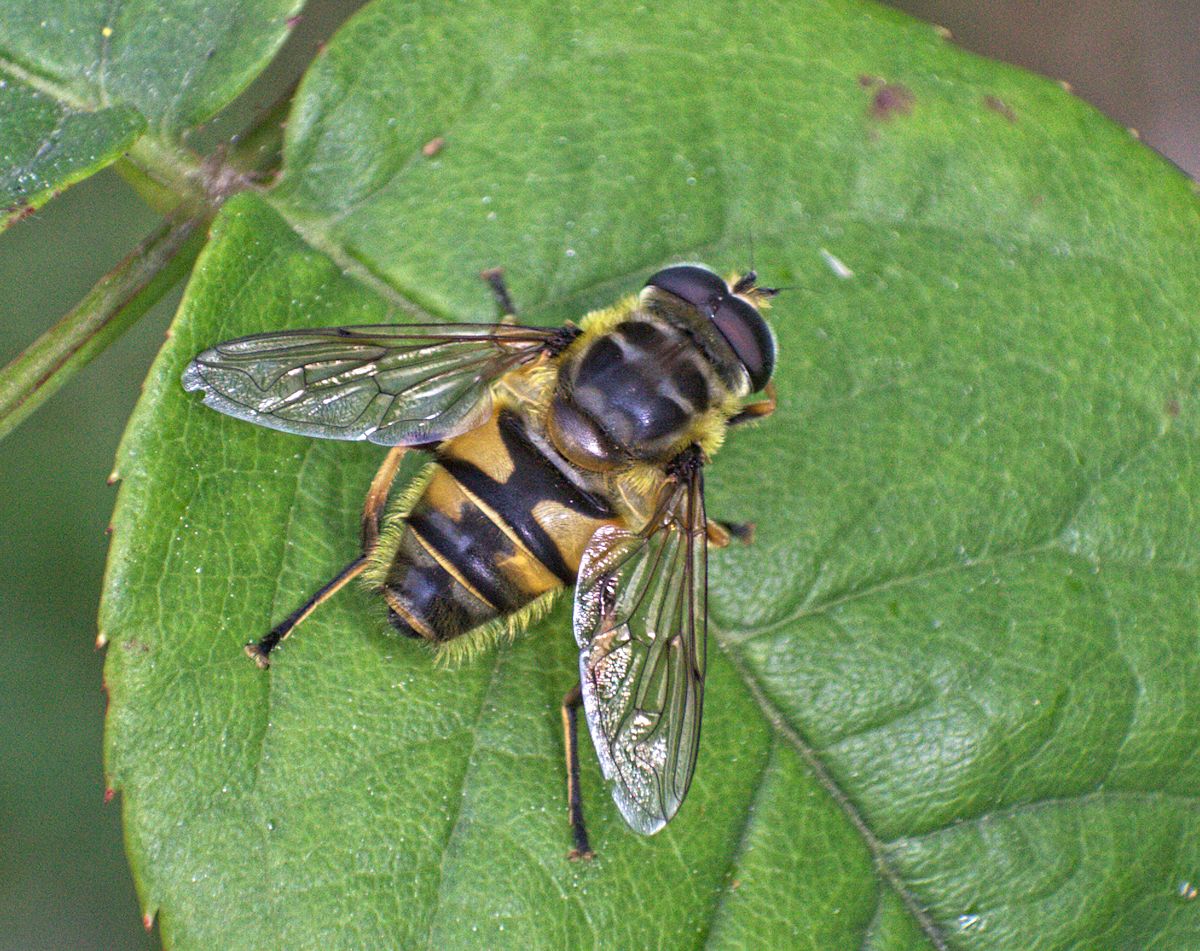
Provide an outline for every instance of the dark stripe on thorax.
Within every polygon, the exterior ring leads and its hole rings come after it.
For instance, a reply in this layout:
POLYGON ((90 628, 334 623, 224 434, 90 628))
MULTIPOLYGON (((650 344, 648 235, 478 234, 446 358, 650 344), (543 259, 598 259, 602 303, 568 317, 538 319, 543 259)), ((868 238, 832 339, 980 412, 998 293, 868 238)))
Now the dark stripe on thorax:
POLYGON ((565 396, 582 415, 591 419, 611 443, 633 459, 658 460, 687 437, 697 419, 707 412, 724 388, 719 374, 701 349, 694 329, 674 322, 661 315, 646 314, 624 321, 595 339, 566 370, 565 396))
POLYGON ((556 544, 534 518, 533 509, 539 502, 551 501, 593 519, 611 518, 614 514, 607 503, 570 480, 553 460, 531 438, 522 419, 511 411, 501 411, 498 421, 500 435, 514 468, 505 481, 499 482, 466 460, 442 456, 438 460, 450 474, 498 515, 521 541, 532 555, 565 584, 574 584, 575 575, 564 561, 556 544))
POLYGON ((594 385, 610 390, 631 376, 641 376, 658 384, 653 399, 666 395, 681 401, 686 412, 698 415, 706 411, 713 401, 713 386, 708 377, 718 376, 713 382, 719 384, 719 377, 702 347, 699 338, 691 328, 677 325, 663 318, 646 318, 628 320, 616 326, 607 337, 597 341, 585 365, 580 366, 576 381, 580 385, 594 385))

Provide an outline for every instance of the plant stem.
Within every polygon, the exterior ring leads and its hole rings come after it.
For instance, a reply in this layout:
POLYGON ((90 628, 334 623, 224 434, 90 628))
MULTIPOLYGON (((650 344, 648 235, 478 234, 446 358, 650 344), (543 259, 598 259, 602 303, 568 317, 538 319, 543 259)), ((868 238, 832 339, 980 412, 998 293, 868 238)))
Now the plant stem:
MULTIPOLYGON (((0 371, 0 440, 5 437, 82 367, 111 344, 189 272, 201 248, 207 226, 228 196, 253 185, 250 177, 219 153, 207 159, 179 146, 145 135, 119 163, 119 170, 146 202, 166 214, 168 219, 90 290, 77 306, 0 371)), ((279 141, 279 126, 287 100, 270 109, 248 132, 254 137, 255 146, 274 156, 266 142, 279 141)))
POLYGON ((207 226, 227 198, 275 172, 282 140, 281 126, 295 88, 291 88, 240 135, 240 148, 220 149, 205 158, 183 146, 151 135, 142 136, 118 163, 118 169, 146 203, 167 215, 167 221, 89 291, 77 306, 0 371, 0 440, 8 434, 81 368, 117 339, 188 272, 199 253, 207 226))
POLYGON ((210 202, 213 198, 207 186, 204 159, 187 149, 146 134, 134 143, 123 161, 132 163, 161 189, 174 195, 179 203, 199 207, 210 202))
POLYGON ((187 273, 202 248, 207 209, 203 213, 165 222, 109 273, 71 311, 0 371, 0 438, 4 437, 66 382, 77 371, 124 332, 187 273))
POLYGON ((298 81, 290 86, 268 106, 259 112, 252 122, 231 141, 227 159, 230 164, 261 179, 270 178, 277 174, 281 168, 286 123, 298 85, 298 81))

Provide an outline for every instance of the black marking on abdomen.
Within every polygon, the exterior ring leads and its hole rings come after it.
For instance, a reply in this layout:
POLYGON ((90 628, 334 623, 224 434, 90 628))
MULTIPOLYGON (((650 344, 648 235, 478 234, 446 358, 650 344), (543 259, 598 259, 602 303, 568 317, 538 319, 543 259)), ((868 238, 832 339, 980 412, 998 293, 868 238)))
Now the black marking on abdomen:
POLYGON ((495 607, 481 600, 459 583, 422 544, 412 531, 406 530, 403 534, 382 589, 392 611, 405 626, 436 641, 449 640, 497 617, 499 613, 495 607))
POLYGON ((533 509, 540 502, 552 502, 592 519, 613 518, 613 512, 607 502, 570 481, 531 439, 521 418, 507 409, 498 415, 499 432, 514 469, 504 482, 499 482, 479 469, 473 462, 442 456, 439 461, 453 477, 501 518, 533 556, 566 586, 575 583, 575 574, 565 562, 555 542, 535 519, 533 509))
POLYGON ((500 613, 513 613, 529 601, 528 596, 514 587, 500 571, 497 562, 512 546, 511 540, 475 504, 463 505, 458 522, 428 505, 418 504, 407 518, 409 526, 431 547, 462 576, 463 580, 500 613))
POLYGON ((395 611, 395 609, 389 605, 388 607, 387 620, 397 632, 403 636, 416 639, 423 639, 421 633, 414 629, 408 621, 395 611))

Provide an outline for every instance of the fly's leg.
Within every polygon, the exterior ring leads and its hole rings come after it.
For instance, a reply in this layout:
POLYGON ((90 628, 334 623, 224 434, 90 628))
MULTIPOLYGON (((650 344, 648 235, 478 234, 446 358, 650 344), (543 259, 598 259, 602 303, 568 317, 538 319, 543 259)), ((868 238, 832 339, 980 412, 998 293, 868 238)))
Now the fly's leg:
POLYGON ((517 314, 517 310, 510 296, 501 268, 492 268, 482 271, 480 276, 489 286, 493 295, 502 323, 511 323, 517 314))
POLYGON ((756 527, 754 522, 738 523, 716 520, 707 522, 706 530, 709 547, 720 549, 726 547, 735 539, 741 543, 748 545, 753 543, 756 527))
POLYGON ((757 420, 764 419, 772 414, 777 406, 776 390, 773 381, 765 386, 765 399, 745 406, 736 414, 729 419, 727 425, 733 427, 757 420))
POLYGON ((348 564, 300 607, 258 641, 247 644, 245 651, 261 669, 269 667, 269 655, 290 633, 322 604, 363 571, 368 565, 369 557, 377 543, 383 511, 406 447, 396 446, 389 451, 373 480, 364 503, 362 518, 362 554, 348 564))
POLYGON ((378 541, 383 512, 395 478, 407 447, 397 445, 390 450, 373 479, 364 502, 361 526, 362 547, 364 556, 369 555, 374 549, 378 541))
POLYGON ((323 586, 304 604, 257 642, 251 642, 246 645, 245 651, 262 670, 270 666, 269 653, 319 606, 365 569, 367 565, 367 556, 360 556, 345 567, 332 579, 323 586))
MULTIPOLYGON (((725 548, 734 539, 744 544, 753 544, 756 527, 754 523, 738 523, 716 520, 708 522, 707 529, 708 544, 715 548, 725 548)), ((774 382, 769 382, 764 389, 766 399, 746 405, 736 414, 729 419, 727 426, 732 427, 767 418, 777 409, 777 397, 774 382)))
POLYGON ((587 835, 583 814, 580 784, 580 769, 578 753, 577 732, 578 711, 582 703, 581 685, 577 683, 563 698, 562 707, 566 757, 569 818, 572 830, 574 846, 568 854, 569 860, 590 859, 594 857, 587 835))
MULTIPOLYGON (((753 543, 756 527, 754 523, 736 523, 716 520, 708 522, 707 529, 708 544, 714 548, 723 548, 728 546, 733 538, 746 545, 753 543)), ((746 405, 736 414, 729 419, 727 425, 732 427, 767 418, 776 410, 777 404, 776 388, 772 381, 765 386, 765 399, 746 405)))

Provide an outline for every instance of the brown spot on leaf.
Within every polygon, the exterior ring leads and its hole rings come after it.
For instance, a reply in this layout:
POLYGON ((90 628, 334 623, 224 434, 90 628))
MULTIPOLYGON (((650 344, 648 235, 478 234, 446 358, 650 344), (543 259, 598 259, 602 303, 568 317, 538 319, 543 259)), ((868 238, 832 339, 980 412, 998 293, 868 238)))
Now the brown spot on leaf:
POLYGON ((1012 108, 1000 98, 993 95, 986 95, 983 100, 985 106, 1001 115, 1011 123, 1014 123, 1018 120, 1016 114, 1012 108))
POLYGON ((303 16, 299 14, 290 16, 286 19, 285 24, 288 29, 291 29, 297 26, 303 20, 303 16))
POLYGON ((897 115, 907 115, 911 113, 915 100, 914 94, 903 84, 888 83, 878 88, 872 100, 871 109, 871 116, 877 120, 886 121, 897 115))
POLYGON ((445 138, 438 136, 425 143, 421 150, 422 154, 427 158, 431 158, 437 155, 445 146, 445 138))
POLYGON ((883 84, 884 82, 883 78, 878 76, 867 74, 860 74, 858 77, 858 83, 863 88, 874 88, 883 84))
POLYGON ((1164 405, 1164 410, 1169 417, 1174 418, 1178 418, 1181 412, 1181 404, 1176 398, 1169 398, 1164 405))
POLYGON ((6 210, 4 217, 13 216, 11 220, 13 224, 23 221, 35 213, 36 209, 34 205, 28 205, 24 207, 16 206, 6 210))

